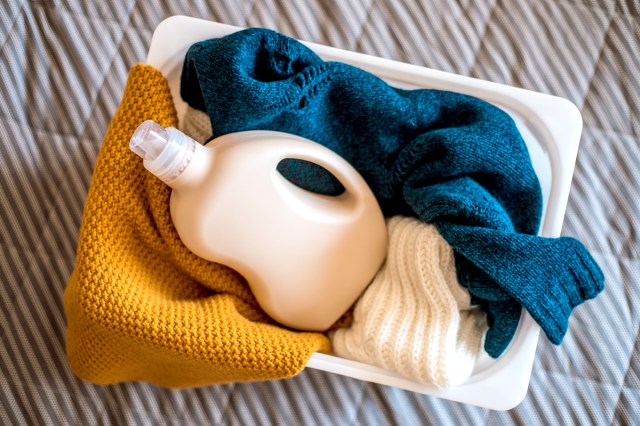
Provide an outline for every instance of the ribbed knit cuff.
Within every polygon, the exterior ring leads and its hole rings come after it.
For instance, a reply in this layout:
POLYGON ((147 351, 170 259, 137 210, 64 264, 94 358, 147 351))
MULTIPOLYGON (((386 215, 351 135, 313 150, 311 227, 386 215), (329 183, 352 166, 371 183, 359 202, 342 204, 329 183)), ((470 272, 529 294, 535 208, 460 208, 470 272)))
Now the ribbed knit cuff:
MULTIPOLYGON (((593 299, 604 289, 604 275, 600 268, 588 251, 579 241, 569 237, 564 237, 554 240, 555 245, 554 249, 560 255, 553 273, 555 279, 552 284, 540 295, 535 303, 539 308, 531 312, 535 319, 540 325, 551 342, 555 344, 560 344, 568 328, 569 318, 574 308, 588 300, 593 299)), ((527 308, 526 299, 522 304, 527 308)))

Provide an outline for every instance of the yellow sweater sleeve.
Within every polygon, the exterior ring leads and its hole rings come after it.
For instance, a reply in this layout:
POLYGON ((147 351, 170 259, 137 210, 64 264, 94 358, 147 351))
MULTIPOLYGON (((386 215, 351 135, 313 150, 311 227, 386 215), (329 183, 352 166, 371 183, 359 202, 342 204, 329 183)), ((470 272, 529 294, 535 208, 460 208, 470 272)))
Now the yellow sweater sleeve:
POLYGON ((148 118, 164 126, 177 126, 177 117, 167 81, 160 72, 149 66, 138 64, 131 69, 122 101, 109 127, 98 157, 86 203, 79 238, 76 266, 65 290, 64 305, 68 325, 66 346, 69 363, 78 377, 91 382, 105 384, 126 381, 144 381, 167 387, 188 387, 236 381, 266 380, 293 376, 302 370, 313 352, 330 350, 329 340, 324 334, 290 331, 274 324, 259 307, 243 278, 229 268, 198 258, 182 244, 172 224, 169 211, 170 188, 145 170, 140 159, 128 149, 129 139, 136 127, 148 118))

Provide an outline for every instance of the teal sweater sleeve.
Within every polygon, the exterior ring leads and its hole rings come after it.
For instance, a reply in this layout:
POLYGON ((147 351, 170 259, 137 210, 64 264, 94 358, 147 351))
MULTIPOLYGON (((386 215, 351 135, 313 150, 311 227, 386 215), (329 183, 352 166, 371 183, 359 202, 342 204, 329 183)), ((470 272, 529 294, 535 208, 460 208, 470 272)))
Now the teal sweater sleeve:
MULTIPOLYGON (((446 91, 396 89, 364 70, 341 63, 323 61, 301 43, 269 30, 249 29, 221 38, 194 44, 187 52, 181 78, 181 96, 190 106, 208 113, 215 137, 231 132, 255 129, 274 130, 296 134, 321 143, 344 157, 361 173, 375 194, 386 216, 401 214, 415 216, 425 222, 434 223, 443 237, 455 249, 459 282, 468 288, 474 301, 487 311, 490 326, 484 348, 490 356, 497 357, 505 350, 516 330, 522 306, 529 311, 553 343, 559 344, 567 330, 569 317, 574 307, 598 294, 604 288, 604 277, 599 267, 582 244, 571 238, 548 239, 536 236, 541 219, 542 203, 541 191, 526 146, 510 116, 497 107, 476 98, 446 91)), ((280 170, 288 178, 306 188, 326 193, 340 192, 340 185, 320 168, 294 161, 283 164, 280 170)))

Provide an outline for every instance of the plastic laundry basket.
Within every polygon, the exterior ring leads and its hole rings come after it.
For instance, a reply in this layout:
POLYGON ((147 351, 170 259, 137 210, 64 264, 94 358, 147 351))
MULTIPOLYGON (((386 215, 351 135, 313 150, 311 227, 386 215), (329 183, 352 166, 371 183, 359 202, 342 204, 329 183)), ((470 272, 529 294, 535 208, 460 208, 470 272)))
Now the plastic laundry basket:
MULTIPOLYGON (((351 64, 374 74, 394 86, 408 89, 425 88, 447 90, 475 96, 502 108, 513 117, 526 143, 542 187, 544 206, 543 218, 540 235, 548 237, 559 236, 567 204, 582 126, 581 116, 575 105, 565 99, 481 80, 315 44, 303 42, 323 59, 351 64)), ((528 314, 524 311, 514 339, 503 355, 497 360, 491 359, 483 351, 468 383, 453 388, 439 389, 434 386, 421 384, 393 372, 377 367, 331 355, 317 353, 312 356, 306 367, 313 368, 412 391, 498 410, 511 409, 522 401, 527 392, 540 329, 528 314)), ((180 74, 184 57, 190 45, 198 41, 224 36, 242 28, 181 16, 165 19, 155 30, 146 63, 158 69, 168 78, 180 120, 187 106, 179 96, 180 74)))

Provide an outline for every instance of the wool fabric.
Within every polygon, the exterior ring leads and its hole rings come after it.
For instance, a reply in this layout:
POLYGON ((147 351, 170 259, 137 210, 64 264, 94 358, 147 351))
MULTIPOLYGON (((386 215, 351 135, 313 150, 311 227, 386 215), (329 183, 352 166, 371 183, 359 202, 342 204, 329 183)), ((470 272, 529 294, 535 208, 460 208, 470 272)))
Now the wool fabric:
POLYGON ((131 69, 122 101, 108 129, 97 160, 83 215, 75 268, 65 290, 64 307, 68 324, 66 347, 70 366, 80 378, 95 383, 106 384, 124 381, 144 381, 167 387, 188 387, 220 383, 292 377, 303 369, 313 352, 330 350, 329 339, 324 334, 292 331, 276 325, 259 307, 246 282, 232 269, 198 258, 183 245, 171 221, 169 210, 170 188, 144 169, 140 158, 129 150, 129 139, 138 125, 149 118, 163 126, 177 126, 177 118, 167 81, 160 72, 146 65, 136 65, 131 69))
POLYGON ((334 352, 340 356, 375 365, 401 374, 420 382, 433 384, 438 387, 450 387, 466 382, 473 371, 486 327, 486 315, 480 308, 471 306, 470 293, 457 282, 453 250, 439 234, 434 225, 424 223, 415 218, 396 216, 387 220, 389 239, 388 255, 384 265, 361 297, 356 303, 351 326, 334 331, 330 336, 334 352))
POLYGON ((208 115, 204 112, 193 108, 187 105, 185 113, 181 123, 180 124, 180 130, 198 142, 202 144, 208 141, 212 134, 211 127, 208 115))
MULTIPOLYGON (((559 344, 567 330, 569 317, 574 307, 596 296, 604 287, 604 275, 583 244, 571 238, 548 239, 537 236, 542 212, 541 190, 525 144, 513 120, 502 110, 477 98, 447 91, 396 89, 371 74, 347 64, 323 61, 312 51, 297 41, 266 29, 250 29, 194 44, 187 53, 181 75, 181 96, 191 106, 209 114, 213 137, 237 131, 260 129, 288 132, 313 140, 335 151, 353 165, 368 183, 387 217, 401 214, 434 224, 455 251, 459 282, 470 290, 474 302, 487 311, 490 328, 484 346, 489 355, 497 357, 504 351, 515 333, 523 305, 540 325, 551 342, 559 344)), ((341 190, 319 170, 294 162, 283 174, 289 179, 309 189, 330 193, 341 190)))

